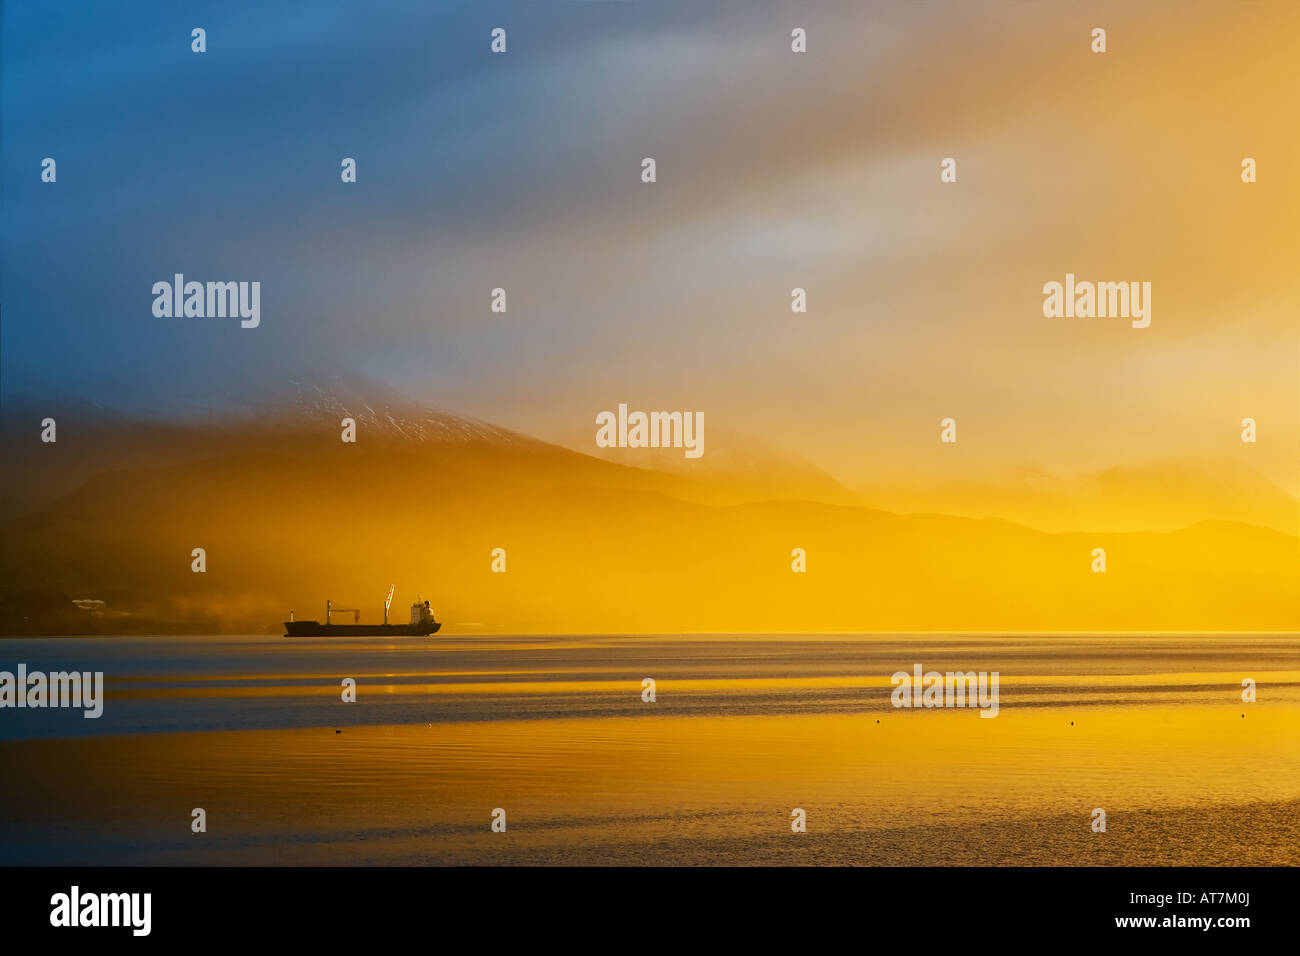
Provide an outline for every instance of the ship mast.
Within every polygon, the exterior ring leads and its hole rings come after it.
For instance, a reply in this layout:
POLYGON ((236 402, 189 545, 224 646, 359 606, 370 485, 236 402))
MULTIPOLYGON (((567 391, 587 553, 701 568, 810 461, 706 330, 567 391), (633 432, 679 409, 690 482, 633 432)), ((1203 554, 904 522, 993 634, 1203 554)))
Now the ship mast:
POLYGON ((384 625, 387 626, 388 622, 389 611, 394 593, 395 589, 395 585, 390 585, 384 605, 384 625))

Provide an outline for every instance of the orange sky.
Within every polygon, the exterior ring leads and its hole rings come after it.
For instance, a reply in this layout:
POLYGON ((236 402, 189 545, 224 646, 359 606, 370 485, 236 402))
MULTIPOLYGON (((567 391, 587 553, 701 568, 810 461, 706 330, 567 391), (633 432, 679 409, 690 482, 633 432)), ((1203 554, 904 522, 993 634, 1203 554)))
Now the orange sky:
POLYGON ((710 422, 802 453, 850 484, 955 474, 985 476, 1029 464, 1060 475, 1171 460, 1235 459, 1295 492, 1300 419, 1299 136, 1292 115, 1300 77, 1288 63, 1300 38, 1300 8, 1290 4, 1189 3, 1097 6, 1066 11, 1056 4, 1011 3, 975 12, 940 3, 888 14, 890 45, 848 36, 879 38, 882 13, 828 13, 811 31, 809 60, 797 63, 759 53, 752 35, 718 40, 724 55, 768 64, 751 85, 683 44, 679 66, 656 87, 658 110, 646 150, 660 155, 659 193, 624 204, 622 225, 606 221, 596 238, 568 237, 591 275, 579 298, 607 297, 610 317, 584 348, 585 373, 537 389, 526 379, 503 387, 497 416, 581 449, 590 416, 623 400, 635 407, 705 409, 710 422), (1042 285, 1068 272, 1082 279, 1152 282, 1152 324, 1137 330, 1121 319, 1044 319, 1042 285), (704 117, 670 121, 672 89, 712 78, 715 139, 702 143, 704 117), (938 444, 939 420, 949 415, 960 422, 959 447, 938 444), (1107 26, 1109 52, 1093 55, 1088 40, 1093 24, 1107 26), (1248 415, 1259 422, 1259 443, 1243 447, 1239 422, 1248 415), (789 289, 808 288, 809 314, 790 314, 789 289), (958 159, 958 183, 939 183, 939 159, 958 159), (1259 182, 1239 180, 1244 156, 1258 160, 1259 182), (521 410, 526 390, 541 401, 521 410))

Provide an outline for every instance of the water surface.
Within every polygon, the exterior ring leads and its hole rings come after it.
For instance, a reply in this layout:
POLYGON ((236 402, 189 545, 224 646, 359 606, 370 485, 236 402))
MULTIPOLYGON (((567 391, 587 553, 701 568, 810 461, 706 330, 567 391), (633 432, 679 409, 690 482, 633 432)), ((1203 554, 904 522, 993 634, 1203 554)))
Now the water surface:
POLYGON ((0 804, 0 863, 350 864, 509 863, 1146 864, 1300 863, 1300 653, 1295 635, 1159 636, 653 636, 291 640, 273 636, 0 640, 0 669, 105 671, 104 717, 87 721, 76 711, 0 710, 0 763, 7 769, 0 804), (907 710, 891 707, 889 675, 919 663, 927 670, 998 671, 999 716, 981 720, 977 710, 907 710), (792 809, 806 810, 808 833, 791 833, 792 809), (349 676, 358 684, 355 703, 341 701, 341 681, 349 676), (207 811, 207 833, 189 829, 194 807, 207 811), (1243 704, 1241 681, 1256 680, 1259 701, 1243 704), (489 829, 495 808, 506 810, 506 833, 489 829), (1092 832, 1092 810, 1107 812, 1107 832, 1092 832), (656 702, 641 700, 645 677, 656 680, 656 702))

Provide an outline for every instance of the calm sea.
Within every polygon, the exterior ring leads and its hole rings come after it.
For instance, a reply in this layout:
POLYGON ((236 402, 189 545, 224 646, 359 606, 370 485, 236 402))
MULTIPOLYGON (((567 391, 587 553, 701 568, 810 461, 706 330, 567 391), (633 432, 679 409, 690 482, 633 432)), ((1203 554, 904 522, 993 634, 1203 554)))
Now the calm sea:
POLYGON ((1295 634, 1163 636, 582 636, 303 640, 268 636, 1 640, 0 669, 104 671, 107 701, 98 721, 60 710, 0 710, 0 863, 11 864, 1197 864, 1300 864, 1300 641, 1295 634), (1000 711, 990 720, 974 709, 897 709, 890 704, 891 673, 923 669, 999 672, 1000 711), (190 829, 195 807, 206 812, 206 833, 190 829), (1257 702, 1241 700, 1245 678, 1256 681, 1257 702), (356 702, 342 701, 344 678, 356 681, 356 702), (791 832, 796 808, 806 815, 806 833, 791 832), (1105 810, 1106 832, 1093 832, 1094 810, 1105 810), (645 678, 655 680, 655 701, 642 700, 645 678), (491 829, 497 811, 504 811, 505 832, 491 829))

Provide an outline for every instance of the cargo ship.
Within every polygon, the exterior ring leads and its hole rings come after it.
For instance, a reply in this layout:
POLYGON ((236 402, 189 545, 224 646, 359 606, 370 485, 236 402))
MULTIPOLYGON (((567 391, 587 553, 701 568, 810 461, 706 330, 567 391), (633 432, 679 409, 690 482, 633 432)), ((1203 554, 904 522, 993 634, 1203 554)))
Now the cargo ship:
POLYGON ((380 636, 428 636, 437 632, 442 625, 435 620, 428 601, 417 601, 410 606, 410 624, 390 624, 388 619, 395 586, 390 586, 384 605, 384 619, 382 624, 359 624, 360 611, 356 609, 345 609, 335 608, 330 600, 326 601, 326 619, 323 624, 315 620, 295 620, 292 610, 289 621, 284 622, 287 637, 380 636), (354 617, 353 624, 334 624, 331 617, 335 613, 351 613, 354 617))

